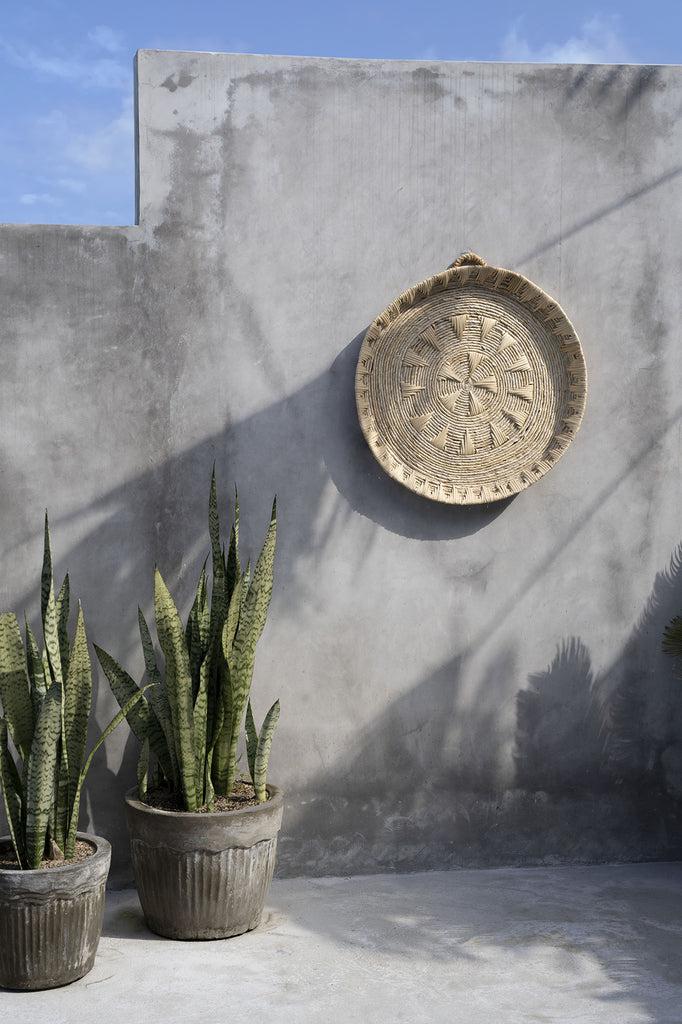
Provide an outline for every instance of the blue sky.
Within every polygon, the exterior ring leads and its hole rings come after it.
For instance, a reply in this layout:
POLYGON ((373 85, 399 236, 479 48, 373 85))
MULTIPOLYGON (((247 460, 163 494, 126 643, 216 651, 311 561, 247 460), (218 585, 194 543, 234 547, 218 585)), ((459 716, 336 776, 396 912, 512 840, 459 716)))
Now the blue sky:
POLYGON ((682 3, 678 0, 602 3, 488 0, 373 0, 258 2, 151 0, 102 4, 83 0, 44 0, 40 3, 3 1, 0 25, 0 222, 125 224, 133 221, 133 55, 138 48, 233 51, 331 56, 429 59, 661 63, 682 63, 682 3))

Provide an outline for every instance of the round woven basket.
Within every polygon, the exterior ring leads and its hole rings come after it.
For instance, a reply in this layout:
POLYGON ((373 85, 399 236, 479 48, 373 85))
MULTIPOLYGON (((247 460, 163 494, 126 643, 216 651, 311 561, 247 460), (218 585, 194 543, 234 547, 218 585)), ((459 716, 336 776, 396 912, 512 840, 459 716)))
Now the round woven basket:
POLYGON ((489 266, 473 253, 465 253, 446 270, 402 293, 370 326, 363 342, 356 371, 356 397, 361 428, 371 449, 386 473, 409 489, 432 500, 452 504, 474 504, 498 501, 520 492, 551 469, 574 438, 584 413, 587 385, 584 357, 576 332, 560 306, 531 281, 511 271, 489 266))

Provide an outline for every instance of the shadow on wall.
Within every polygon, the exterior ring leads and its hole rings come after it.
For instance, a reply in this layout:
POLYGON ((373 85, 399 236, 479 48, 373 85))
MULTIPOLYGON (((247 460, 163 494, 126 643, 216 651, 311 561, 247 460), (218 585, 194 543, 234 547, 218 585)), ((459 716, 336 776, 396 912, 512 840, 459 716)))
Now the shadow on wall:
MULTIPOLYGON (((594 680, 588 651, 578 640, 566 643, 548 669, 533 676, 518 697, 515 778, 510 778, 506 753, 509 737, 501 712, 518 655, 514 646, 499 646, 476 680, 476 701, 465 700, 459 689, 477 642, 399 697, 359 732, 355 746, 338 761, 321 754, 321 770, 311 785, 292 795, 279 862, 282 874, 413 870, 425 867, 639 859, 682 855, 676 786, 680 786, 680 686, 669 688, 672 667, 659 652, 662 627, 682 605, 679 554, 658 577, 641 621, 616 663, 594 680)), ((157 562, 185 606, 206 552, 207 483, 214 458, 224 493, 230 479, 238 479, 245 517, 245 548, 253 551, 260 541, 269 508, 269 491, 278 492, 281 522, 274 615, 283 618, 317 599, 309 568, 344 535, 353 510, 401 536, 436 539, 457 538, 484 529, 510 505, 461 509, 429 504, 393 482, 376 463, 360 434, 353 397, 353 378, 361 335, 347 346, 329 370, 292 395, 210 437, 115 488, 72 516, 51 515, 58 576, 68 567, 87 614, 90 638, 113 652, 139 679, 141 668, 136 621, 137 600, 150 613, 153 567, 157 562), (66 554, 61 537, 70 530, 80 538, 66 554)), ((95 829, 116 839, 115 878, 127 876, 127 848, 122 796, 133 783, 137 743, 122 730, 92 768, 84 803, 95 829)), ((377 534, 365 530, 351 555, 360 567, 377 534)), ((100 696, 100 721, 106 720, 114 706, 105 683, 100 696)), ((36 589, 17 599, 18 610, 39 606, 36 589)))
POLYGON ((579 639, 564 641, 547 670, 530 675, 527 688, 517 694, 513 778, 505 771, 503 709, 509 677, 514 675, 516 650, 503 649, 481 670, 474 703, 461 700, 459 688, 471 651, 451 661, 395 701, 359 735, 356 744, 343 759, 328 765, 290 812, 290 832, 281 839, 281 873, 321 874, 329 854, 343 873, 450 867, 572 863, 682 858, 682 681, 674 677, 674 665, 661 651, 662 628, 682 607, 682 546, 675 551, 667 569, 658 574, 641 617, 618 658, 606 671, 595 674, 588 649, 579 639))
POLYGON ((655 577, 652 592, 636 625, 615 662, 603 672, 594 674, 589 651, 578 638, 562 642, 549 668, 530 677, 528 688, 517 694, 516 777, 520 788, 536 787, 552 797, 567 793, 607 793, 629 803, 633 848, 621 851, 619 859, 630 856, 645 860, 646 853, 637 855, 636 848, 650 836, 660 851, 657 856, 682 857, 682 679, 676 676, 673 661, 662 653, 661 642, 664 627, 682 608, 682 545, 674 551, 668 567, 655 577))
MULTIPOLYGON (((273 492, 277 492, 280 523, 274 615, 284 617, 317 597, 308 562, 334 547, 354 512, 403 537, 437 540, 459 538, 483 529, 504 512, 511 502, 469 509, 430 503, 425 517, 423 499, 399 486, 384 473, 370 452, 359 428, 354 397, 354 373, 363 332, 347 345, 328 370, 295 393, 242 420, 227 421, 223 430, 185 451, 172 454, 161 463, 109 490, 88 506, 63 516, 53 504, 50 508, 56 579, 68 568, 75 593, 82 599, 90 638, 114 654, 139 680, 142 672, 136 621, 137 602, 151 616, 153 569, 158 564, 182 607, 187 607, 208 547, 207 504, 211 466, 215 459, 221 494, 229 493, 233 480, 238 481, 243 515, 242 550, 252 552, 261 544, 273 492), (65 534, 80 538, 69 550, 64 543, 65 534), (335 490, 330 502, 330 477, 335 490)), ((86 784, 83 804, 95 830, 116 839, 114 873, 128 861, 122 796, 134 781, 137 743, 120 729, 94 763, 86 784), (119 766, 120 747, 125 744, 119 766)), ((29 579, 39 581, 41 530, 39 521, 13 542, 18 546, 30 541, 37 554, 29 579)), ((32 619, 40 603, 36 584, 12 601, 19 612, 26 608, 32 619)), ((98 692, 101 724, 113 713, 115 706, 105 681, 98 692)), ((362 546, 353 552, 359 568, 376 536, 365 530, 362 546)), ((434 685, 437 705, 451 682, 445 677, 434 685)), ((11 476, 20 470, 8 466, 7 492, 12 495, 11 476)), ((2 559, 16 558, 13 547, 4 546, 2 559)))

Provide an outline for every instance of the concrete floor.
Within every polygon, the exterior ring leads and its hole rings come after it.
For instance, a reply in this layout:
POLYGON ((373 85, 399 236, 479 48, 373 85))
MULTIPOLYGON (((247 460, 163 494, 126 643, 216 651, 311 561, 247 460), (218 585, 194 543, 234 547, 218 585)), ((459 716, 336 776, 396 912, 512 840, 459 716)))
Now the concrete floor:
POLYGON ((134 891, 111 893, 97 963, 90 975, 70 987, 45 993, 1 993, 2 1019, 17 1024, 72 1024, 81 1019, 103 1024, 187 1024, 198 1021, 310 1024, 497 1024, 562 1021, 568 1024, 682 1024, 682 863, 544 869, 515 869, 333 879, 293 880, 274 882, 263 926, 251 934, 217 943, 182 943, 159 939, 146 930, 134 891))

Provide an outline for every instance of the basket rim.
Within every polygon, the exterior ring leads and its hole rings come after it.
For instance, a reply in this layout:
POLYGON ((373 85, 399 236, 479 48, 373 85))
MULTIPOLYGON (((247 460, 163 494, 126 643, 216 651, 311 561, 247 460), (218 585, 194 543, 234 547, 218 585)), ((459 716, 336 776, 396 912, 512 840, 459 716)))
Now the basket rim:
POLYGON ((584 352, 576 329, 561 305, 539 286, 522 274, 506 268, 489 265, 482 261, 451 266, 406 289, 375 318, 367 329, 359 352, 355 375, 355 393, 358 416, 363 434, 371 452, 382 468, 391 478, 414 493, 440 504, 466 505, 486 504, 507 499, 524 490, 554 467, 577 434, 585 414, 588 380, 584 352), (454 482, 450 494, 444 493, 442 484, 433 484, 438 493, 431 493, 427 483, 428 472, 420 473, 388 450, 388 445, 382 440, 368 399, 361 396, 367 394, 368 360, 372 358, 374 344, 400 315, 434 295, 467 285, 488 293, 504 295, 538 320, 549 335, 553 335, 565 355, 570 346, 573 366, 566 360, 566 374, 574 370, 578 376, 571 381, 572 403, 576 412, 571 417, 572 423, 564 436, 555 435, 551 442, 555 445, 551 465, 537 474, 522 470, 513 486, 508 480, 506 488, 492 494, 484 484, 478 488, 465 484, 458 490, 454 482), (416 481, 420 477, 424 478, 420 486, 416 481), (390 464, 389 455, 396 464, 390 464))

